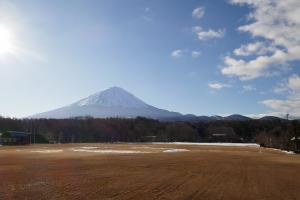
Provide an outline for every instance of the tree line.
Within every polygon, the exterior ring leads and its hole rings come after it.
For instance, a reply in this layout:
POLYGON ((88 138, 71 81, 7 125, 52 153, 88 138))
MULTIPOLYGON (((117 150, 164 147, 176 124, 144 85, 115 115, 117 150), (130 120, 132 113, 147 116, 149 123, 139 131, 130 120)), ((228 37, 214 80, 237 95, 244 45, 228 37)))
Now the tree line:
POLYGON ((277 118, 270 120, 261 120, 257 119, 245 120, 220 120, 204 122, 203 121, 195 122, 182 121, 170 122, 164 122, 156 120, 139 117, 133 119, 115 118, 99 119, 88 117, 83 118, 61 119, 17 119, 0 117, 0 132, 4 133, 8 131, 21 131, 31 133, 34 138, 34 143, 74 143, 97 142, 246 142, 244 143, 255 142, 263 146, 290 150, 294 150, 294 145, 290 138, 296 137, 300 137, 300 125, 299 121, 290 121, 277 118))

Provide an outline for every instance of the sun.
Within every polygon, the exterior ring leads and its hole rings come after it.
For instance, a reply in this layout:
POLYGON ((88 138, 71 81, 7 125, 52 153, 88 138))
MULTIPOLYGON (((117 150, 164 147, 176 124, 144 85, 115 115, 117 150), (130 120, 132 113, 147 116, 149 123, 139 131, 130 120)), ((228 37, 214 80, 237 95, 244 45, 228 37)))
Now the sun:
POLYGON ((12 33, 7 27, 1 26, 0 27, 0 55, 6 54, 9 53, 13 53, 14 47, 13 41, 13 37, 12 33))

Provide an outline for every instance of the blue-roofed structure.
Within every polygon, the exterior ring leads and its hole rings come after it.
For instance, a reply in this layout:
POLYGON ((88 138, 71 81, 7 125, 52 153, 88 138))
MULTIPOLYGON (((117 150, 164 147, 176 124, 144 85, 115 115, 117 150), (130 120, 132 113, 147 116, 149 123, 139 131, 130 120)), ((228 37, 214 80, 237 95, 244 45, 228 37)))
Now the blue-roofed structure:
POLYGON ((31 133, 24 132, 20 131, 8 131, 5 133, 0 133, 0 144, 3 145, 21 145, 30 144, 31 138, 31 133))

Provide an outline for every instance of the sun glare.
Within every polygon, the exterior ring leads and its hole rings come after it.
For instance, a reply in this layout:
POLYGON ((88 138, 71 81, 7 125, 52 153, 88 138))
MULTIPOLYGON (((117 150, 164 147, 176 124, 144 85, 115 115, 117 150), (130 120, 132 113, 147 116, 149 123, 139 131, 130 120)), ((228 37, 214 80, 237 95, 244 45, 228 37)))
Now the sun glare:
POLYGON ((8 28, 0 26, 0 55, 8 53, 13 53, 14 46, 13 43, 12 33, 11 32, 8 28))

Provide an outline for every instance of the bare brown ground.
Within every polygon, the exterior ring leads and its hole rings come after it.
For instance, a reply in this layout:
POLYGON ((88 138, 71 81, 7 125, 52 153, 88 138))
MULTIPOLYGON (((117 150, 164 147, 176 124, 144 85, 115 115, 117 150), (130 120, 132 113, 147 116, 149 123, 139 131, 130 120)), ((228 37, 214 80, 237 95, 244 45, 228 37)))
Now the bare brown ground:
POLYGON ((178 145, 169 145, 113 144, 77 144, 75 145, 37 145, 22 147, 0 147, 0 199, 6 200, 15 199, 34 199, 38 200, 47 199, 95 199, 99 200, 112 199, 135 199, 139 200, 154 199, 183 199, 190 200, 194 199, 213 200, 300 200, 300 155, 288 155, 274 150, 246 147, 225 147, 178 145), (79 152, 74 152, 70 149, 83 146, 96 146, 108 149, 142 149, 142 151, 153 151, 153 153, 137 154, 110 154, 79 152), (191 150, 187 152, 166 153, 150 148, 162 148, 161 147, 182 148, 191 150), (59 150, 65 151, 54 153, 39 153, 30 151, 42 149, 59 150))

